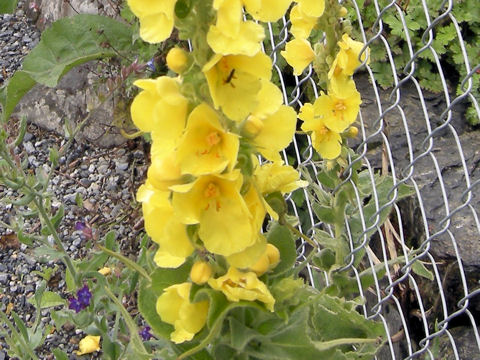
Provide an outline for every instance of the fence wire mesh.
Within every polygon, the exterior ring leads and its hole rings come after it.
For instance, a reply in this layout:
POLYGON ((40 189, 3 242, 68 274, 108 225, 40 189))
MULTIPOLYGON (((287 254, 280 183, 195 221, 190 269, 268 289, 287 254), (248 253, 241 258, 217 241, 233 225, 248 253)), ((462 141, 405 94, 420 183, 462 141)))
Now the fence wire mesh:
MULTIPOLYGON (((363 100, 359 118, 360 140, 350 144, 360 157, 351 162, 344 172, 344 183, 349 183, 355 188, 363 232, 358 239, 349 234, 350 253, 345 262, 345 268, 355 275, 360 285, 359 271, 353 262, 355 252, 366 251, 366 267, 384 267, 385 277, 375 278, 374 285, 364 292, 359 285, 358 291, 365 300, 362 311, 365 317, 383 321, 389 340, 377 359, 439 359, 467 359, 480 358, 480 339, 477 323, 480 307, 478 267, 480 250, 479 198, 477 194, 480 182, 480 133, 469 130, 464 117, 465 100, 470 99, 476 117, 480 117, 479 105, 472 91, 480 85, 473 78, 480 68, 477 59, 468 57, 461 27, 452 10, 459 5, 452 0, 437 1, 438 8, 432 13, 432 2, 416 0, 407 1, 350 1, 344 3, 355 11, 357 21, 352 24, 367 48, 374 46, 385 51, 385 66, 391 69, 393 86, 385 90, 380 87, 371 63, 364 63, 356 72, 355 79, 363 100), (450 72, 434 47, 440 24, 453 26, 455 30, 455 43, 459 46, 465 73, 456 95, 449 82, 450 72), (372 197, 376 206, 373 217, 363 213, 362 200, 349 172, 353 163, 358 161, 367 170, 372 184, 372 197), (398 52, 392 48, 389 27, 384 26, 384 19, 394 16, 398 20, 406 40, 403 51, 408 51, 408 60, 398 73, 398 52), (432 72, 438 76, 442 89, 440 93, 430 93, 421 86, 417 70, 419 62, 428 57, 433 65, 432 72), (407 13, 414 3, 428 25, 422 34, 420 47, 412 41, 407 13), (388 203, 379 206, 375 173, 391 174, 393 180, 388 203), (402 183, 414 187, 415 195, 397 203, 398 189, 402 183), (433 273, 433 280, 427 280, 414 274, 413 270, 420 261, 433 273), (367 6, 375 11, 376 19, 368 30, 363 23, 367 6), (393 204, 393 209, 384 225, 379 225, 382 211, 393 204), (404 256, 406 260, 401 266, 392 262, 398 256, 404 256), (373 229, 376 233, 371 242, 366 242, 373 229)), ((287 104, 298 107, 302 105, 303 94, 307 91, 319 97, 311 66, 299 77, 294 77, 294 87, 290 87, 280 64, 279 52, 288 40, 289 20, 284 18, 280 25, 270 23, 264 51, 271 54, 287 104)), ((298 133, 292 145, 283 155, 286 161, 307 168, 315 175, 317 170, 310 139, 298 133)), ((332 233, 333 229, 319 221, 312 210, 312 204, 305 192, 305 203, 301 209, 291 196, 288 200, 295 215, 302 219, 298 226, 302 232, 310 235, 321 229, 332 233)), ((308 252, 307 245, 299 242, 298 260, 302 261, 308 252)), ((309 266, 308 275, 312 284, 317 281, 318 271, 309 266)))

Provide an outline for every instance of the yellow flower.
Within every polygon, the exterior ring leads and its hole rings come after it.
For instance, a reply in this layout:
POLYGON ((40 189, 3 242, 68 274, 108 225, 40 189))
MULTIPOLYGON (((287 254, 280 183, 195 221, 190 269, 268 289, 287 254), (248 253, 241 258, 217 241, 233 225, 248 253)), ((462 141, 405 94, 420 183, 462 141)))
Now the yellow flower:
POLYGON ((185 261, 185 257, 182 257, 174 256, 167 252, 162 250, 160 246, 157 251, 155 253, 153 261, 154 261, 157 266, 164 268, 176 268, 182 265, 185 261))
MULTIPOLYGON (((340 75, 349 76, 353 75, 354 71, 361 63, 359 60, 360 53, 364 46, 363 42, 356 41, 351 39, 348 34, 344 34, 341 41, 338 42, 338 46, 340 47, 340 50, 331 66, 330 70, 328 74, 328 78, 331 79, 340 75)), ((368 49, 362 53, 361 59, 362 63, 364 61, 368 52, 368 49)))
POLYGON ((240 27, 243 20, 242 11, 242 0, 214 0, 213 4, 213 8, 217 10, 217 14, 216 27, 220 31, 226 36, 233 38, 239 35, 240 27))
POLYGON ((355 122, 358 114, 361 102, 361 98, 360 93, 356 90, 354 81, 344 77, 345 81, 331 81, 328 95, 323 93, 316 100, 314 104, 314 109, 315 117, 319 117, 327 128, 334 132, 341 133, 346 130, 349 126, 355 122))
POLYGON ((203 68, 208 84, 211 97, 217 109, 221 107, 224 114, 234 121, 242 121, 247 117, 258 104, 257 96, 261 88, 262 79, 270 80, 272 63, 270 58, 265 54, 261 52, 254 56, 234 55, 227 56, 215 55, 212 58, 203 68))
POLYGON ((322 16, 325 8, 325 1, 323 0, 294 0, 297 2, 300 9, 303 13, 307 13, 311 16, 319 17, 322 16))
POLYGON ((158 43, 168 38, 173 30, 174 22, 174 8, 177 0, 163 0, 159 1, 143 0, 128 0, 128 4, 133 13, 139 18, 140 24, 140 37, 145 41, 151 43, 158 43))
POLYGON ((111 268, 109 267, 103 267, 97 271, 99 272, 99 273, 105 276, 109 275, 110 273, 111 275, 111 268))
POLYGON ((185 224, 199 224, 199 236, 208 251, 225 256, 239 252, 252 245, 256 239, 257 233, 252 226, 252 216, 240 192, 242 184, 242 175, 236 170, 231 173, 219 175, 206 175, 198 178, 192 183, 172 186, 172 204, 178 220, 185 224))
POLYGON ((100 350, 100 342, 101 336, 96 336, 88 335, 81 340, 80 339, 79 346, 79 350, 75 352, 78 356, 91 353, 100 350))
POLYGON ((243 2, 247 11, 254 19, 265 22, 275 22, 285 15, 285 13, 293 0, 243 0, 243 2))
POLYGON ((190 341, 205 325, 209 306, 209 301, 203 301, 195 303, 191 303, 189 297, 192 283, 181 283, 166 288, 163 293, 158 299, 156 305, 156 310, 163 322, 173 325, 175 329, 170 335, 171 340, 176 343, 182 343, 186 341, 190 341))
POLYGON ((173 149, 181 135, 185 125, 188 103, 187 99, 180 93, 180 82, 178 78, 172 78, 163 76, 156 79, 143 79, 135 81, 134 85, 143 89, 134 99, 131 106, 131 114, 133 122, 141 131, 148 132, 153 132, 152 137, 156 135, 156 142, 166 149, 173 149))
POLYGON ((262 87, 258 95, 258 105, 247 119, 245 123, 245 129, 260 153, 266 158, 270 160, 280 160, 279 152, 290 144, 294 135, 296 126, 297 119, 295 111, 289 106, 282 105, 282 95, 279 89, 271 82, 264 80, 262 83, 262 87))
POLYGON ((257 189, 263 194, 267 194, 279 191, 284 194, 291 192, 301 187, 307 186, 308 182, 300 180, 300 175, 294 168, 288 165, 284 165, 283 162, 274 162, 272 163, 267 163, 256 167, 254 174, 257 189))
POLYGON ((192 253, 194 249, 187 234, 185 225, 181 223, 175 215, 169 199, 170 193, 166 191, 160 191, 154 188, 147 178, 146 183, 140 187, 137 193, 137 201, 142 202, 142 207, 146 232, 152 239, 152 240, 160 245, 160 249, 156 256, 155 261, 159 267, 176 267, 182 264, 186 258, 192 253))
POLYGON ((181 183, 182 181, 182 176, 180 167, 178 163, 177 152, 175 151, 171 151, 163 153, 161 149, 158 149, 157 145, 161 145, 161 140, 155 140, 156 136, 153 137, 153 143, 151 149, 151 164, 148 169, 147 176, 151 184, 157 189, 163 191, 167 191, 170 186, 181 183))
POLYGON ((238 135, 224 131, 217 114, 214 110, 204 103, 198 106, 190 113, 184 134, 178 146, 177 159, 182 173, 196 176, 213 173, 219 173, 226 169, 231 172, 236 163, 239 146, 239 142, 238 135))
POLYGON ((264 31, 262 26, 251 21, 243 21, 238 24, 239 29, 236 36, 229 36, 229 32, 224 31, 224 28, 221 28, 216 25, 211 25, 207 34, 207 42, 208 44, 216 54, 229 55, 240 55, 253 56, 261 51, 261 43, 265 36, 264 31))
POLYGON ((299 5, 295 5, 292 9, 290 13, 290 18, 292 25, 290 29, 290 33, 296 38, 301 39, 306 39, 309 37, 312 30, 316 24, 318 19, 316 16, 312 16, 311 14, 302 12, 299 5))
POLYGON ((237 268, 242 268, 246 269, 253 265, 262 255, 265 251, 266 245, 267 244, 265 236, 259 233, 258 236, 254 244, 242 251, 226 257, 227 261, 230 266, 237 268))
POLYGON ((259 301, 265 303, 267 309, 273 312, 274 308, 275 300, 264 283, 258 279, 256 274, 253 272, 242 272, 231 266, 226 274, 216 279, 209 279, 208 284, 214 289, 223 292, 229 301, 236 302, 243 300, 250 301, 259 301))
POLYGON ((328 129, 321 118, 315 113, 313 105, 306 103, 301 109, 299 116, 304 122, 302 125, 302 130, 306 132, 311 132, 313 146, 320 154, 323 158, 329 160, 334 159, 340 155, 341 149, 341 136, 337 133, 328 129))
POLYGON ((305 39, 300 38, 296 38, 288 42, 285 47, 285 51, 281 51, 281 54, 285 59, 289 65, 293 67, 294 71, 293 74, 297 76, 301 74, 306 67, 314 60, 315 54, 311 46, 310 42, 305 39))

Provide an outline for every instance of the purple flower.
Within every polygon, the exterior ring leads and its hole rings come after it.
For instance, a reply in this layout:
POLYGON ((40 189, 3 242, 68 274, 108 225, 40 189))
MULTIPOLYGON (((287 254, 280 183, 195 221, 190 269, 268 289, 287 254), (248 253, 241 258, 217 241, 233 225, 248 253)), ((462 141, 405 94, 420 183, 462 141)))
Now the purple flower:
POLYGON ((146 65, 153 73, 156 70, 154 58, 153 58, 149 60, 146 64, 146 65))
POLYGON ((86 224, 83 222, 76 222, 75 226, 75 230, 79 231, 83 231, 86 227, 86 224))
POLYGON ((89 306, 92 295, 90 291, 89 290, 88 285, 85 284, 82 288, 77 291, 77 297, 70 297, 69 300, 69 309, 75 310, 76 314, 77 313, 89 306))
POLYGON ((69 309, 75 310, 76 313, 80 312, 84 308, 80 302, 79 301, 79 300, 74 297, 70 297, 69 300, 69 309))
POLYGON ((151 329, 150 326, 146 326, 142 328, 143 329, 139 331, 139 335, 141 336, 144 341, 146 341, 150 340, 153 336, 150 332, 151 329))
POLYGON ((85 284, 82 288, 77 291, 77 295, 78 301, 83 307, 84 308, 88 307, 90 304, 90 300, 92 296, 91 292, 89 290, 88 286, 85 284))

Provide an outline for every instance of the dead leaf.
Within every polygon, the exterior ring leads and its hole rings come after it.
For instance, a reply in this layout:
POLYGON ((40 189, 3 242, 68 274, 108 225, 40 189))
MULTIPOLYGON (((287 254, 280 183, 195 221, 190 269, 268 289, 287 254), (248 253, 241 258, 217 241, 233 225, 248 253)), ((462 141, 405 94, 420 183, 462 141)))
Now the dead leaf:
POLYGON ((6 315, 9 315, 13 309, 14 308, 14 304, 10 302, 7 306, 5 312, 6 315))
POLYGON ((0 236, 0 250, 19 249, 20 247, 20 243, 16 234, 12 232, 8 234, 0 236))

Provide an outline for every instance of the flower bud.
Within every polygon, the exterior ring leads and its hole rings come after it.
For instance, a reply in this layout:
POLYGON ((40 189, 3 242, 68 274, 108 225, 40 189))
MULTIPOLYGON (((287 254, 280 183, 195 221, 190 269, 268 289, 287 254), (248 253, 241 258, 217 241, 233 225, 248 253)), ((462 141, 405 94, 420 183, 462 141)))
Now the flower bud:
POLYGON ((190 276, 191 279, 195 284, 200 285, 206 283, 211 276, 212 274, 212 270, 210 265, 206 262, 200 261, 196 261, 198 262, 195 262, 191 269, 190 276))
POLYGON ((340 18, 341 17, 345 17, 348 13, 347 9, 346 8, 342 6, 339 11, 340 18))
POLYGON ((166 57, 166 60, 168 68, 173 71, 177 73, 182 73, 185 69, 187 65, 188 57, 187 59, 187 54, 184 50, 177 47, 173 47, 168 53, 166 57))
POLYGON ((357 127, 353 126, 351 126, 345 133, 347 137, 351 138, 355 138, 358 134, 359 131, 357 127))
POLYGON ((254 136, 258 135, 263 128, 264 128, 264 124, 262 120, 256 116, 252 115, 247 118, 247 119, 245 123, 244 128, 250 135, 254 136))
POLYGON ((269 264, 270 266, 269 258, 266 252, 258 259, 258 260, 254 265, 250 267, 251 271, 255 272, 258 277, 262 275, 269 270, 269 264))
POLYGON ((273 245, 269 243, 268 242, 266 249, 266 254, 268 258, 269 264, 269 268, 272 269, 276 267, 280 261, 280 251, 273 245))

